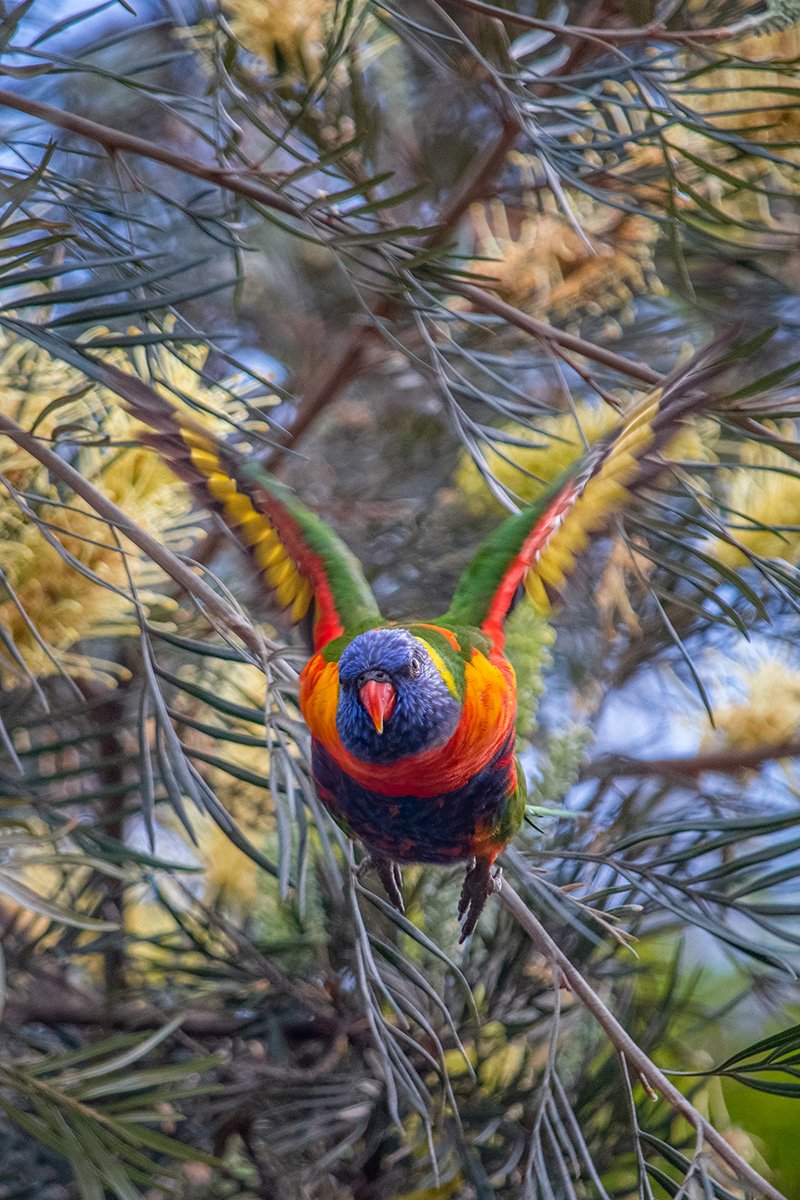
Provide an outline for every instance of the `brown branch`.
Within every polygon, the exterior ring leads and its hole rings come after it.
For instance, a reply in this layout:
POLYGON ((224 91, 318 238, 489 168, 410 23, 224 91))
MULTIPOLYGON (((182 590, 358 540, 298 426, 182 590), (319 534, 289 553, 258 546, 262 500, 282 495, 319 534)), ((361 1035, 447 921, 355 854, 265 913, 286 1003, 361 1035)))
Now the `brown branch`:
POLYGON ((485 198, 495 177, 505 164, 508 153, 520 131, 520 123, 512 113, 505 108, 500 118, 500 135, 485 147, 468 170, 467 174, 460 187, 456 189, 443 210, 435 228, 424 243, 427 250, 443 244, 471 205, 478 200, 485 198))
POLYGON ((659 386, 664 378, 660 373, 642 362, 627 358, 603 347, 528 315, 486 290, 471 284, 448 278, 442 281, 449 291, 465 298, 479 311, 497 316, 532 336, 574 352, 651 386, 659 386))
POLYGON ((205 164, 195 158, 175 152, 161 145, 8 90, 0 87, 0 105, 18 110, 43 121, 52 126, 74 133, 100 145, 111 155, 117 152, 126 152, 160 162, 181 172, 207 181, 220 187, 244 196, 299 220, 305 220, 303 212, 290 201, 245 172, 205 164))
MULTIPOLYGON (((103 1005, 86 997, 60 994, 55 996, 31 995, 24 997, 8 996, 1 1020, 5 1026, 18 1028, 26 1024, 42 1024, 52 1028, 70 1025, 82 1027, 109 1027, 132 1031, 162 1027, 170 1018, 170 1014, 152 1006, 135 1003, 118 1006, 111 1012, 103 1005)), ((183 1033, 197 1037, 230 1037, 253 1023, 253 1017, 239 1017, 229 1013, 199 1010, 188 1010, 180 1028, 183 1033)))
MULTIPOLYGON (((333 402, 343 389, 363 372, 369 359, 369 342, 377 336, 377 329, 372 325, 361 327, 347 338, 344 348, 334 358, 333 365, 326 365, 298 405, 294 418, 286 424, 282 438, 265 459, 265 465, 274 470, 322 411, 333 402)), ((372 315, 376 320, 389 313, 389 300, 384 300, 373 306, 372 315)), ((290 383, 288 390, 293 391, 290 383)))
POLYGON ((704 30, 668 30, 661 22, 653 22, 640 28, 612 27, 606 32, 590 26, 564 25, 500 8, 483 0, 449 0, 461 7, 521 28, 537 29, 567 38, 595 41, 605 48, 613 48, 620 43, 637 42, 650 39, 673 42, 720 41, 737 36, 742 30, 741 26, 720 26, 704 30))
POLYGON ((647 759, 630 759, 623 756, 609 755, 589 763, 582 772, 582 778, 629 777, 657 775, 666 777, 695 778, 704 772, 735 773, 741 770, 755 768, 766 762, 780 759, 800 757, 800 740, 787 740, 780 743, 771 743, 740 750, 724 750, 690 756, 647 759))
MULTIPOLYGON (((169 549, 134 523, 125 512, 95 488, 74 468, 53 452, 46 443, 29 433, 14 420, 0 413, 0 434, 6 434, 46 468, 51 474, 65 483, 96 512, 141 550, 202 605, 205 609, 239 637, 259 659, 263 658, 266 643, 252 626, 221 596, 169 549)), ((145 388, 143 383, 110 366, 103 366, 107 376, 103 383, 124 399, 126 394, 125 382, 145 388)))
POLYGON ((598 1023, 614 1047, 646 1084, 658 1092, 671 1107, 691 1124, 738 1178, 757 1190, 766 1200, 788 1200, 785 1196, 750 1166, 677 1088, 629 1035, 581 973, 557 945, 509 882, 504 881, 499 897, 501 903, 530 938, 537 948, 558 970, 569 988, 598 1023))
MULTIPOLYGON (((66 1025, 84 1028, 110 1028, 133 1032, 162 1028, 175 1014, 153 1005, 137 1001, 119 1006, 111 1013, 93 998, 82 995, 9 995, 2 1016, 2 1024, 7 1028, 19 1028, 28 1024, 39 1024, 58 1029, 66 1025)), ((195 1038, 230 1038, 251 1028, 259 1019, 257 1013, 243 1016, 230 1012, 201 1008, 187 1009, 179 1028, 180 1033, 195 1038)), ((297 1041, 314 1040, 324 1037, 338 1039, 343 1035, 356 1042, 365 1041, 365 1028, 358 1022, 347 1024, 332 1013, 322 1018, 318 1014, 298 1015, 283 1030, 285 1036, 297 1041)), ((284 1077, 291 1072, 290 1068, 275 1068, 275 1074, 284 1077)), ((303 1078, 308 1078, 308 1072, 303 1071, 303 1078)))
MULTIPOLYGON (((107 835, 120 843, 124 841, 124 816, 119 800, 118 785, 125 783, 126 768, 123 762, 124 749, 120 735, 126 724, 126 704, 129 683, 123 682, 114 690, 92 681, 80 680, 78 686, 93 714, 93 730, 100 752, 99 778, 105 787, 113 788, 112 793, 97 802, 97 815, 107 835)), ((117 926, 114 936, 106 939, 102 955, 105 986, 104 1005, 107 1016, 120 1003, 126 989, 127 959, 123 932, 126 901, 126 881, 118 875, 106 875, 96 871, 95 880, 102 897, 102 915, 117 926)))

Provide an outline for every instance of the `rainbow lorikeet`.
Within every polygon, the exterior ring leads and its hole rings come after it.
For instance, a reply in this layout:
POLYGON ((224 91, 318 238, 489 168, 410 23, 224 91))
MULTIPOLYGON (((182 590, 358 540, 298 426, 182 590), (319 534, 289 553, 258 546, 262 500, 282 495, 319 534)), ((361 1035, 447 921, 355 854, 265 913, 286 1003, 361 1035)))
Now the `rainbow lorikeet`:
POLYGON ((545 612, 579 552, 625 500, 631 484, 648 476, 642 461, 674 435, 676 425, 703 398, 698 386, 708 371, 684 372, 641 402, 534 503, 500 523, 463 572, 447 612, 433 620, 390 621, 384 620, 358 561, 333 531, 258 463, 215 439, 199 423, 153 393, 128 407, 152 429, 145 437, 210 506, 216 509, 250 552, 280 607, 309 628, 312 654, 300 677, 300 707, 311 734, 313 776, 321 802, 348 835, 361 841, 392 902, 402 910, 401 864, 468 864, 459 905, 463 940, 473 929, 489 895, 501 886, 497 857, 523 824, 526 786, 515 755, 516 684, 514 671, 504 652, 504 621, 525 592, 545 612))

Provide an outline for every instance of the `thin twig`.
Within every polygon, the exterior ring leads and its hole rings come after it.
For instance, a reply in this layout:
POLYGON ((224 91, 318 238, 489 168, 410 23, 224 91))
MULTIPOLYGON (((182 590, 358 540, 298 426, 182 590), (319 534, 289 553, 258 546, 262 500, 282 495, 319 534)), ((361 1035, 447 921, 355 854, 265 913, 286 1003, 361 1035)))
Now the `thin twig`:
POLYGON ((654 369, 636 359, 630 359, 524 313, 483 288, 458 280, 448 278, 439 281, 449 291, 465 298, 479 311, 497 316, 532 336, 574 352, 651 386, 659 386, 665 377, 654 369))
POLYGON ((557 967, 566 984, 599 1024, 612 1044, 627 1061, 635 1072, 694 1127, 702 1132, 704 1140, 739 1178, 756 1189, 767 1200, 788 1200, 785 1196, 750 1166, 674 1085, 625 1030, 570 959, 563 953, 516 891, 506 880, 499 895, 500 901, 541 952, 557 967))

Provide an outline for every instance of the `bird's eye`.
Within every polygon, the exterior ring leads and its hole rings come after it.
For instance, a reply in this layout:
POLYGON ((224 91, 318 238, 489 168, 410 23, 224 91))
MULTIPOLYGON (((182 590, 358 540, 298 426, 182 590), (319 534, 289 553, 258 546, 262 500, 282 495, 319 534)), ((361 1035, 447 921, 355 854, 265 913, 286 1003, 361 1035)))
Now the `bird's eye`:
POLYGON ((410 659, 409 668, 410 676, 415 677, 419 675, 421 670, 421 663, 419 657, 414 656, 410 659))

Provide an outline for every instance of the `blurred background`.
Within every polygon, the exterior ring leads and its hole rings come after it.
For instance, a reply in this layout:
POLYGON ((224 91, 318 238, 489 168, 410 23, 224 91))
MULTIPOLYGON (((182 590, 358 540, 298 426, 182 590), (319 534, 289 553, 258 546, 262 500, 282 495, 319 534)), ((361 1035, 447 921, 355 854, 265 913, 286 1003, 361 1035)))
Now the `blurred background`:
POLYGON ((56 453, 47 466, 0 426, 0 982, 0 1198, 144 1197, 473 1198, 741 1197, 754 1195, 688 1124, 639 1082, 512 918, 492 904, 467 947, 457 946, 455 873, 411 870, 407 921, 349 872, 350 850, 313 797, 295 688, 304 653, 233 541, 147 447, 108 381, 108 363, 149 384, 289 483, 356 551, 387 617, 434 616, 446 608, 460 570, 503 514, 535 498, 628 408, 720 333, 733 351, 724 393, 666 449, 664 471, 588 548, 547 621, 527 604, 516 611, 510 641, 521 689, 520 748, 530 790, 529 822, 504 863, 508 877, 628 1030, 738 1153, 787 1198, 798 1194, 798 840, 800 493, 796 375, 800 5, 722 3, 285 0, 0 3, 0 367, 0 414, 56 453), (158 547, 188 563, 263 640, 262 655, 174 584, 158 547), (96 510, 96 492, 114 501, 149 542, 134 545, 96 510))

